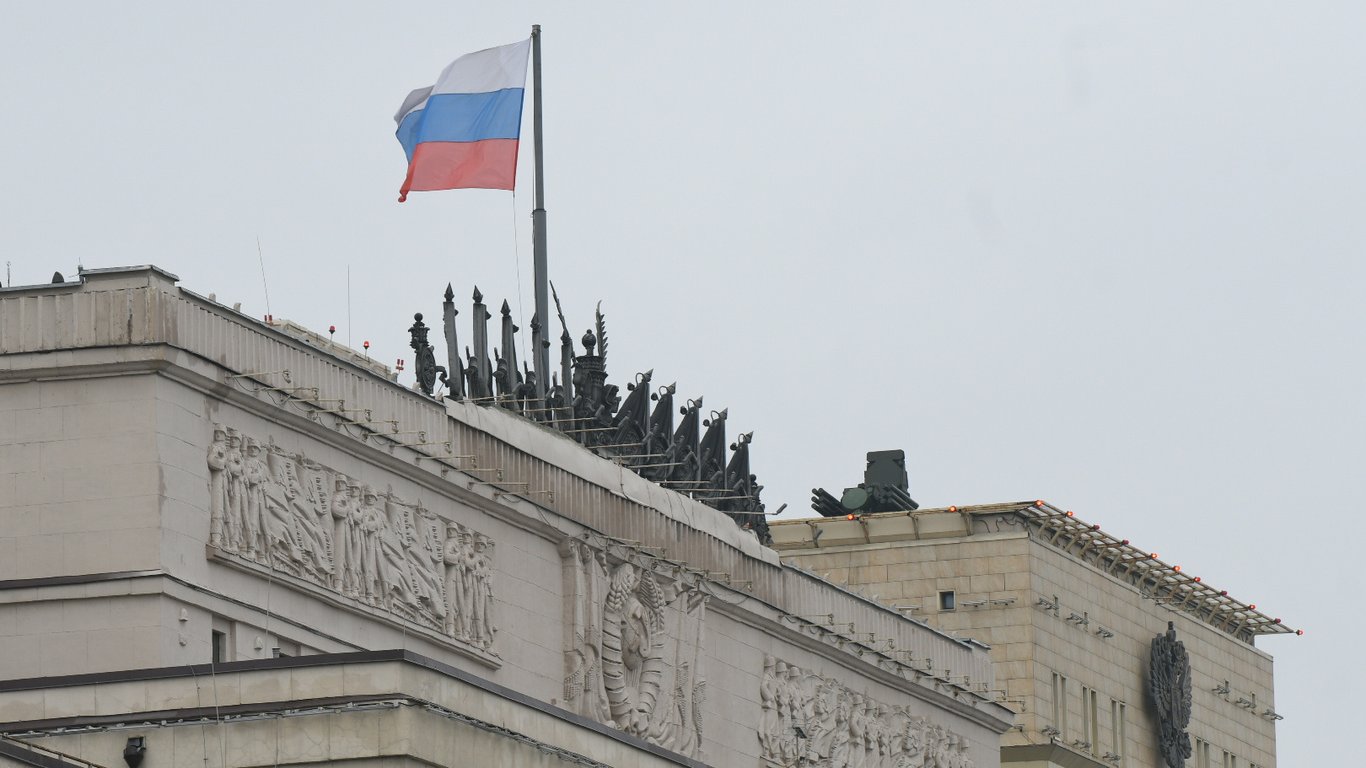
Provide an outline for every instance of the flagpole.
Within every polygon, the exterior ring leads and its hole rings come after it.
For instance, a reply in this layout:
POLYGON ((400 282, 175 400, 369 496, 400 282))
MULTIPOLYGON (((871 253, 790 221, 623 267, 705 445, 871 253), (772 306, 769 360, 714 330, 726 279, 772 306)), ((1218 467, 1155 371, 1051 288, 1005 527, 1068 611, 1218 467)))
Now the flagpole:
MULTIPOLYGON (((533 132, 534 162, 535 169, 534 208, 532 213, 534 264, 535 300, 535 317, 542 328, 548 328, 548 290, 546 220, 544 193, 541 65, 540 24, 532 26, 533 109, 533 132)), ((548 343, 538 343, 534 351, 534 362, 537 375, 537 397, 543 400, 548 389, 551 372, 549 368, 548 343)))

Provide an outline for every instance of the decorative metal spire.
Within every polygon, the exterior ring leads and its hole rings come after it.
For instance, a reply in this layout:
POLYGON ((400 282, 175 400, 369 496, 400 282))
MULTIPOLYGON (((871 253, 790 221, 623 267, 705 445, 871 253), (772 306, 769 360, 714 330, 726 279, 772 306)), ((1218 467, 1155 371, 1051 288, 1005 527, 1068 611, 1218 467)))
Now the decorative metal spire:
POLYGON ((447 371, 451 374, 448 385, 449 389, 449 396, 458 400, 463 398, 465 393, 463 367, 461 363, 458 339, 455 318, 459 314, 454 304, 454 290, 449 282, 444 295, 443 310, 443 322, 447 351, 447 371))
MULTIPOLYGON (((601 455, 614 455, 644 478, 663 484, 728 514, 766 544, 771 544, 756 477, 749 470, 749 446, 753 433, 742 434, 727 452, 726 429, 728 411, 713 412, 706 421, 702 420, 703 399, 689 400, 678 410, 682 418, 675 429, 673 408, 676 385, 672 383, 651 392, 653 369, 637 374, 623 403, 618 386, 609 383, 606 362, 608 335, 600 301, 595 307, 593 325, 581 338, 583 353, 577 354, 554 283, 549 285, 560 324, 561 359, 558 372, 540 370, 540 352, 550 349, 544 313, 539 310, 531 317, 533 356, 519 365, 516 334, 521 331, 513 321, 510 302, 502 301, 500 345, 491 351, 488 322, 492 317, 477 286, 472 293, 472 343, 460 358, 453 285, 447 284, 442 307, 448 366, 438 366, 420 312, 410 330, 418 389, 431 397, 438 379, 449 388, 449 397, 496 405, 556 428, 601 455)), ((888 503, 911 503, 903 485, 884 492, 888 503)), ((831 509, 839 504, 829 497, 831 509)))
POLYGON ((498 358, 495 379, 498 385, 498 394, 501 399, 510 400, 514 397, 516 388, 522 381, 522 374, 518 367, 515 335, 519 329, 513 322, 509 303, 505 299, 501 308, 502 323, 501 330, 502 355, 498 358))
POLYGON ((473 330, 475 350, 479 364, 479 375, 486 388, 491 387, 493 372, 493 362, 489 356, 488 321, 491 316, 483 302, 483 295, 476 285, 473 294, 473 330))

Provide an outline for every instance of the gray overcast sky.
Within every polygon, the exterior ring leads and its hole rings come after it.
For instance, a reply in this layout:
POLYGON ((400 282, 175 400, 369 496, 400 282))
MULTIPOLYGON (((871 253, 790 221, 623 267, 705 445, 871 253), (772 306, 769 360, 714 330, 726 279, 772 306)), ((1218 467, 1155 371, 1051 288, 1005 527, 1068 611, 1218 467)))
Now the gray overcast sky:
POLYGON ((731 412, 731 432, 755 430, 754 460, 769 508, 807 516, 809 489, 857 483, 867 449, 905 448, 915 497, 927 506, 1048 498, 1308 632, 1261 643, 1276 656, 1281 765, 1343 764, 1364 677, 1360 658, 1363 523, 1346 490, 1361 478, 1366 155, 1363 151, 1366 7, 1359 3, 562 3, 6 3, 0 28, 1 248, 17 283, 46 281, 53 270, 154 262, 180 275, 187 288, 266 313, 255 242, 262 242, 272 313, 373 345, 378 359, 411 358, 404 332, 415 310, 436 314, 446 281, 511 302, 530 321, 530 168, 522 163, 523 192, 455 191, 395 198, 406 168, 391 118, 400 101, 461 53, 524 38, 534 21, 545 26, 546 149, 551 271, 577 337, 601 298, 609 323, 609 368, 619 384, 641 369, 731 412))

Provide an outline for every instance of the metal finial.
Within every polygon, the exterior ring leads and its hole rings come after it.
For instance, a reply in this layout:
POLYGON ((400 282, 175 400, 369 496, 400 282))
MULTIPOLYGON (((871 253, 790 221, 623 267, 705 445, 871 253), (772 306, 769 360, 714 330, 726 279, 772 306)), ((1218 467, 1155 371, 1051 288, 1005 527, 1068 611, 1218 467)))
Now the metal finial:
POLYGON ((472 297, 474 302, 479 303, 483 302, 483 295, 479 288, 475 285, 472 297))
POLYGON ((453 288, 450 282, 448 284, 444 294, 444 299, 449 302, 453 301, 454 295, 453 288))

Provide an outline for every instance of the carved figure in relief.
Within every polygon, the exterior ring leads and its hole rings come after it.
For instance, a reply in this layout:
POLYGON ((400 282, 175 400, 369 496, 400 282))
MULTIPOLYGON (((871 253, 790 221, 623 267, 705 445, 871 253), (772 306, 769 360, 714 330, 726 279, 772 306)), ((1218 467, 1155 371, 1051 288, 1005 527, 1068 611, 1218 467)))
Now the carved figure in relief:
POLYGON ((906 718, 901 735, 902 740, 900 750, 896 755, 893 764, 894 768, 922 768, 924 764, 923 759, 923 736, 924 722, 922 718, 906 718))
POLYGON ((392 611, 402 605, 413 606, 418 600, 410 577, 406 552, 407 526, 402 517, 400 508, 387 497, 377 532, 378 554, 379 596, 382 603, 392 611))
POLYGON ((281 463, 284 473, 280 481, 283 485, 294 536, 300 555, 297 566, 301 573, 320 583, 330 584, 330 578, 324 578, 323 574, 330 572, 331 568, 327 553, 330 548, 328 541, 329 535, 324 530, 319 519, 318 501, 311 483, 307 483, 301 475, 299 463, 290 458, 281 463))
POLYGON ((227 508, 226 517, 226 532, 225 547, 234 553, 242 548, 243 524, 244 481, 243 474, 243 457, 241 447, 241 435, 235 430, 229 428, 226 459, 227 508))
POLYGON ((265 498, 265 488, 270 479, 269 470, 261 455, 261 446, 258 441, 248 438, 246 442, 246 452, 243 463, 243 476, 245 488, 244 511, 244 541, 241 549, 244 557, 254 560, 263 559, 262 553, 264 548, 263 521, 265 498))
POLYGON ((496 656, 491 649, 495 635, 492 575, 493 540, 463 527, 447 523, 419 505, 409 504, 390 492, 384 496, 302 455, 290 454, 272 443, 268 446, 217 424, 206 457, 209 472, 210 546, 250 562, 259 563, 433 628, 496 656))
POLYGON ((851 708, 850 719, 851 743, 850 768, 866 768, 869 721, 865 696, 854 694, 851 708))
POLYGON ((415 529, 409 538, 407 552, 414 589, 418 599, 418 606, 435 626, 444 627, 446 622, 447 604, 444 593, 443 542, 440 522, 419 504, 414 511, 415 529))
POLYGON ((265 540, 264 555, 273 564, 280 560, 290 564, 301 562, 303 557, 295 539, 290 490, 282 480, 286 476, 282 465, 287 459, 279 448, 272 445, 267 452, 267 463, 271 480, 265 484, 264 495, 263 536, 265 540))
POLYGON ((758 730, 762 758, 773 759, 778 753, 777 745, 780 720, 778 712, 778 683, 775 671, 777 663, 773 656, 765 656, 764 671, 760 685, 760 703, 762 708, 758 730))
POLYGON ((215 425, 207 459, 210 483, 210 545, 218 547, 224 546, 225 528, 225 517, 228 506, 226 470, 227 464, 227 432, 221 425, 215 425))
POLYGON ((471 561, 471 613, 470 630, 472 643, 482 648, 488 648, 492 643, 496 628, 493 619, 492 574, 491 550, 494 543, 484 534, 476 534, 474 538, 473 557, 471 561))
POLYGON ((837 697, 835 716, 834 731, 830 744, 829 758, 832 768, 848 768, 851 756, 851 745, 852 737, 850 729, 850 724, 852 709, 852 699, 842 690, 837 697))
POLYGON ((356 487, 343 475, 337 474, 334 479, 334 491, 331 498, 330 511, 333 522, 333 558, 334 562, 333 587, 338 591, 353 597, 357 594, 360 581, 356 569, 359 559, 355 548, 356 538, 352 532, 356 522, 355 515, 359 501, 356 487))
POLYGON ((381 575, 381 532, 387 528, 387 522, 383 511, 378 504, 378 496, 374 489, 368 485, 363 488, 360 512, 361 546, 361 566, 364 598, 370 605, 379 606, 385 593, 381 575))
POLYGON ((963 736, 914 715, 904 707, 890 707, 866 693, 855 693, 834 680, 812 674, 782 660, 766 657, 759 695, 761 710, 759 725, 760 754, 767 763, 790 768, 806 765, 824 768, 972 768, 968 742, 963 736))
POLYGON ((443 548, 443 559, 446 566, 445 592, 447 601, 446 632, 464 641, 469 642, 469 624, 471 595, 469 562, 473 548, 471 531, 456 523, 448 523, 446 539, 443 548))
POLYGON ((827 681, 818 680, 812 701, 812 710, 807 729, 809 740, 805 747, 806 760, 810 763, 818 763, 823 755, 829 755, 834 737, 838 690, 827 681))

